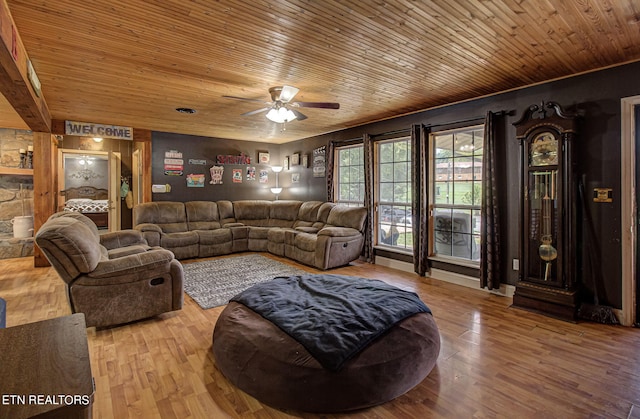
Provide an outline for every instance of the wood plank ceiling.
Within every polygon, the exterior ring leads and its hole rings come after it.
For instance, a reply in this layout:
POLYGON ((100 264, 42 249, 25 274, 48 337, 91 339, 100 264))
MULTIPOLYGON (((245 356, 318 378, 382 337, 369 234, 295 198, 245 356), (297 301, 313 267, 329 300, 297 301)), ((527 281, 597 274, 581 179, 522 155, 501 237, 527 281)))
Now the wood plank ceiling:
POLYGON ((213 137, 282 143, 569 75, 640 59, 640 3, 636 0, 388 0, 292 0, 217 0, 128 0, 56 1, 6 0, 43 87, 43 93, 54 119, 67 119, 213 137), (245 117, 240 114, 263 107, 260 103, 227 99, 224 95, 269 101, 269 87, 288 84, 300 88, 296 101, 340 102, 340 110, 300 109, 309 119, 287 123, 285 132, 262 113, 245 117), (192 115, 175 112, 177 106, 197 109, 192 115))

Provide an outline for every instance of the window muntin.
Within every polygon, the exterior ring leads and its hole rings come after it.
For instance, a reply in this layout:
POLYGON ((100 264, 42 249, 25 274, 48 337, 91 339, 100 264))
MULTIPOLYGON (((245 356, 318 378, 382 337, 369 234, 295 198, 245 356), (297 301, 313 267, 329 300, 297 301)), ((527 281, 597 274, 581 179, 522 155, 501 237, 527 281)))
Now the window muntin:
POLYGON ((431 256, 442 256, 462 259, 473 262, 479 262, 480 254, 480 214, 482 190, 482 162, 484 135, 483 125, 447 131, 431 133, 431 160, 432 164, 430 188, 431 194, 430 199, 432 211, 432 219, 430 232, 432 245, 430 251, 431 256))
POLYGON ((377 207, 377 218, 376 225, 377 237, 376 244, 402 250, 413 250, 413 233, 411 207, 412 192, 411 173, 411 142, 409 137, 397 139, 380 141, 376 143, 377 168, 377 189, 376 193, 377 207))
POLYGON ((364 176, 364 163, 363 144, 358 145, 348 146, 337 148, 335 152, 336 170, 336 184, 334 201, 340 205, 349 206, 364 206, 365 181, 364 176))

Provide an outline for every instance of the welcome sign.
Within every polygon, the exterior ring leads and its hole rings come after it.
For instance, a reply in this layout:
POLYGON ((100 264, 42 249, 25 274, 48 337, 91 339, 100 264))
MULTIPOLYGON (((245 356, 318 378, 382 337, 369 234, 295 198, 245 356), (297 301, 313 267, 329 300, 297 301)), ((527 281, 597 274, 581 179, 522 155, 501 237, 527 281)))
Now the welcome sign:
POLYGON ((73 121, 65 121, 65 134, 68 135, 93 136, 98 137, 120 139, 133 141, 133 127, 128 127, 111 125, 107 125, 90 123, 73 121))

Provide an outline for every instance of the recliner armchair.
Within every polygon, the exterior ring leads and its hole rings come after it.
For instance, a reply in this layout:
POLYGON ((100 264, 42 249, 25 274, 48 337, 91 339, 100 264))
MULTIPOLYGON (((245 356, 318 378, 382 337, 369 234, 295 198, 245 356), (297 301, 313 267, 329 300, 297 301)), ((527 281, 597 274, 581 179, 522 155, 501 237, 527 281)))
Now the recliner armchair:
POLYGON ((140 232, 133 230, 113 232, 100 235, 96 226, 89 218, 79 213, 61 212, 52 215, 41 227, 35 237, 35 241, 56 271, 67 285, 68 299, 73 313, 80 312, 85 314, 87 326, 103 327, 131 322, 182 308, 183 302, 183 268, 172 252, 158 247, 150 247, 140 232))

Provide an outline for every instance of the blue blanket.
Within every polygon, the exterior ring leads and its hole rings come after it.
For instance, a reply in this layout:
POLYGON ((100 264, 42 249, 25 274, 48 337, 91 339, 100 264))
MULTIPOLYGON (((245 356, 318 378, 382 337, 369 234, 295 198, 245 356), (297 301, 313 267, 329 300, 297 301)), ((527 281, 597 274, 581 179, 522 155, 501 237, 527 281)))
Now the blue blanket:
POLYGON ((327 369, 335 371, 340 369, 344 363, 389 329, 398 322, 414 314, 423 312, 432 313, 414 292, 405 291, 381 281, 340 275, 319 274, 276 278, 271 281, 260 283, 230 299, 243 304, 273 323, 299 342, 327 369))

